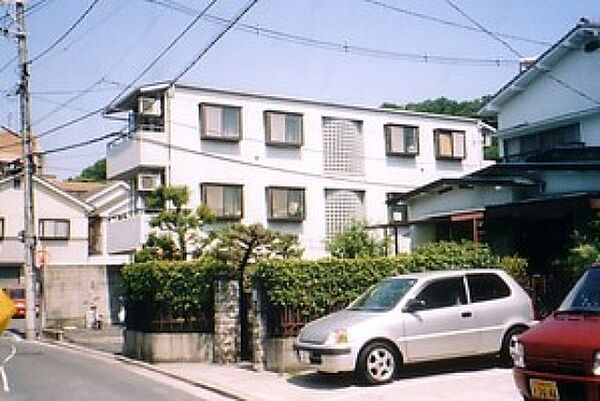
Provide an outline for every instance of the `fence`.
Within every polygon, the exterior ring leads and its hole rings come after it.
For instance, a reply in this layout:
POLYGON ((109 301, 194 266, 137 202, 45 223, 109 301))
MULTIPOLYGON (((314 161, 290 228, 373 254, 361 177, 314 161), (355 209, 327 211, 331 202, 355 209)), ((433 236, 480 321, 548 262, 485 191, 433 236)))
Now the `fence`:
POLYGON ((211 333, 214 329, 214 318, 213 305, 207 305, 202 308, 183 311, 176 311, 156 305, 143 304, 131 304, 127 306, 125 322, 128 329, 145 332, 182 333, 196 332, 205 333, 211 333))

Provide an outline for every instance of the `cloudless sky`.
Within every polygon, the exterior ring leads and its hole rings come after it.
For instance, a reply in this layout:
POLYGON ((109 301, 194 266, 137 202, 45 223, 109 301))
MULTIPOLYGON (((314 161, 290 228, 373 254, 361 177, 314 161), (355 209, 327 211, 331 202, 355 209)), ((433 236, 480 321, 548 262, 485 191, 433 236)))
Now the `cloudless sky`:
MULTIPOLYGON (((418 17, 414 13, 468 26, 474 26, 445 0, 260 0, 241 21, 242 25, 227 33, 179 82, 218 88, 377 107, 384 102, 403 104, 443 96, 459 100, 471 99, 494 93, 518 72, 517 57, 489 35, 418 17), (298 41, 282 34, 309 39, 298 41), (439 56, 454 59, 440 61, 439 56)), ((205 0, 99 0, 87 16, 59 45, 31 65, 32 116, 34 132, 41 133, 107 104, 149 64, 184 28, 209 1, 205 0)), ((526 38, 532 41, 503 38, 524 56, 537 56, 577 24, 581 16, 600 22, 600 0, 450 0, 489 30, 526 38)), ((94 1, 90 0, 43 0, 26 18, 30 59, 40 54, 69 28, 94 1)), ((170 79, 183 69, 225 26, 205 17, 154 67, 136 85, 170 79)), ((123 124, 105 119, 98 115, 47 135, 40 140, 42 149, 48 150, 93 138, 121 128, 123 124)), ((105 142, 51 155, 46 162, 46 172, 61 177, 75 176, 85 167, 105 156, 105 142)), ((17 63, 0 72, 0 124, 19 130, 18 98, 13 94, 18 80, 17 63)), ((218 0, 210 11, 211 15, 229 19, 247 4, 247 0, 218 0)), ((0 36, 0 68, 18 54, 15 38, 0 36)), ((0 0, 0 27, 10 27, 8 13, 14 13, 14 3, 0 0)), ((25 4, 32 6, 41 0, 30 0, 25 4)))

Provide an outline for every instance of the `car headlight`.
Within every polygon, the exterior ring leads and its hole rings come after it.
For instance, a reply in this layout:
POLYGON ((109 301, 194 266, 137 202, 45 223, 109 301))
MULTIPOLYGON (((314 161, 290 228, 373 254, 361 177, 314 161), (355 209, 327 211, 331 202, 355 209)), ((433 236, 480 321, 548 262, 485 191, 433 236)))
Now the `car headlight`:
POLYGON ((345 344, 348 343, 348 334, 346 329, 339 329, 329 333, 329 334, 325 343, 327 345, 341 344, 345 344))
POLYGON ((510 353, 514 363, 514 366, 520 368, 525 368, 525 354, 523 346, 518 340, 514 340, 510 346, 510 353))
POLYGON ((597 351, 594 356, 593 365, 593 369, 592 371, 594 375, 600 375, 600 351, 597 351))

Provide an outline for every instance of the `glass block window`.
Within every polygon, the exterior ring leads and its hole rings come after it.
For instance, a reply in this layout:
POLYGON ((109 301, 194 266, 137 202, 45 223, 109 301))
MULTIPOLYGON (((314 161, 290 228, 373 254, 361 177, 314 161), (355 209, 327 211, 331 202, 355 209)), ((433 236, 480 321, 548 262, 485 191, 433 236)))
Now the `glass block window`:
POLYGON ((302 145, 302 132, 303 128, 302 121, 302 115, 298 114, 282 112, 268 111, 265 114, 265 127, 266 143, 270 145, 279 145, 294 146, 298 147, 302 145))
POLYGON ((327 240, 331 240, 335 234, 343 232, 345 228, 351 226, 353 222, 357 221, 361 222, 365 219, 364 200, 364 191, 340 190, 332 190, 325 190, 325 200, 326 234, 327 240))
POLYGON ((238 141, 241 137, 241 108, 232 106, 201 104, 200 107, 201 134, 202 138, 209 139, 217 139, 233 141, 238 141))
POLYGON ((68 240, 70 233, 70 221, 65 219, 41 219, 39 222, 39 235, 41 239, 58 240, 68 240))
POLYGON ((332 175, 351 176, 360 176, 364 175, 364 149, 362 127, 362 122, 350 120, 325 117, 322 121, 324 173, 332 175))
POLYGON ((388 124, 384 126, 386 145, 386 154, 390 155, 413 156, 419 153, 418 141, 419 137, 419 132, 418 127, 412 126, 392 124, 388 124))
POLYGON ((202 202, 214 213, 217 219, 226 220, 237 220, 243 218, 243 208, 242 185, 211 184, 201 184, 201 190, 202 202))
POLYGON ((460 160, 466 158, 466 136, 464 131, 455 131, 439 129, 434 130, 436 154, 436 158, 441 159, 453 159, 460 160))

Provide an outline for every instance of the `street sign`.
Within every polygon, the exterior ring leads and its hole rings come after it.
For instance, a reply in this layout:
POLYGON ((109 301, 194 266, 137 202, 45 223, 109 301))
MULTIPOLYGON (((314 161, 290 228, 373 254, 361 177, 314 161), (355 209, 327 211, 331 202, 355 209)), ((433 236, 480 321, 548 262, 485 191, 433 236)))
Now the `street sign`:
POLYGON ((12 317, 16 310, 15 304, 14 303, 3 290, 0 290, 0 334, 5 331, 9 324, 12 317))

